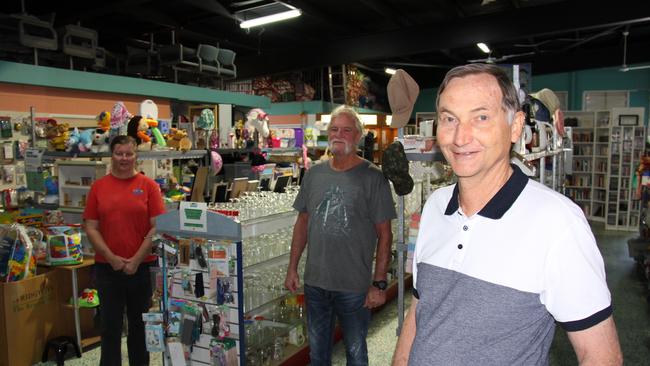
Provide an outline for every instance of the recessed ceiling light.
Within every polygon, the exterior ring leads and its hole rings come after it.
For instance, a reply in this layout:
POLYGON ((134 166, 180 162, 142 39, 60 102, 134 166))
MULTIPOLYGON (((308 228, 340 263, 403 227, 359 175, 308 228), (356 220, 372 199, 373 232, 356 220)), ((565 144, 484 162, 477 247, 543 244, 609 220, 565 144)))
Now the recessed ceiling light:
POLYGON ((385 73, 392 75, 396 73, 396 69, 386 67, 385 70, 384 68, 385 73))

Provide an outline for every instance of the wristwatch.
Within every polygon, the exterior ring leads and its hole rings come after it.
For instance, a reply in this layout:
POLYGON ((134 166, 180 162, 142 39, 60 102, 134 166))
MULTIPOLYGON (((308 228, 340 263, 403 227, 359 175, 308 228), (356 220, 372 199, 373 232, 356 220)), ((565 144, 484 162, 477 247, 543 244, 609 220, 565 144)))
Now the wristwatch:
POLYGON ((374 281, 373 280, 372 285, 382 291, 386 290, 387 286, 387 281, 383 280, 379 280, 381 281, 374 281))

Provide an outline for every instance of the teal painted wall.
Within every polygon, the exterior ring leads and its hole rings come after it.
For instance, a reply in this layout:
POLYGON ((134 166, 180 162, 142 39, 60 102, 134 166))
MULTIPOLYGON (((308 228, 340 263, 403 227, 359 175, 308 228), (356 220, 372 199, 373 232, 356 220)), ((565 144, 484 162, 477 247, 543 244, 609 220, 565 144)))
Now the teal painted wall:
POLYGON ((0 61, 0 82, 93 91, 167 98, 190 102, 217 104, 231 104, 243 106, 266 108, 270 106, 270 99, 266 97, 249 95, 218 90, 143 79, 63 69, 0 61))
MULTIPOLYGON (((574 72, 533 76, 532 83, 533 90, 539 90, 543 88, 548 88, 555 91, 569 91, 568 110, 582 110, 582 92, 589 90, 626 90, 630 92, 630 107, 645 107, 645 119, 647 124, 650 107, 650 69, 636 70, 621 72, 616 68, 606 68, 602 69, 593 69, 574 72)), ((420 93, 414 108, 414 112, 428 112, 435 111, 435 94, 438 89, 423 89, 420 93)))
MULTIPOLYGON (((310 114, 325 113, 329 113, 339 105, 324 101, 306 101, 304 102, 292 102, 272 103, 268 109, 264 110, 271 115, 291 115, 303 113, 310 114)), ((386 112, 362 108, 357 108, 358 113, 386 114, 386 112)))

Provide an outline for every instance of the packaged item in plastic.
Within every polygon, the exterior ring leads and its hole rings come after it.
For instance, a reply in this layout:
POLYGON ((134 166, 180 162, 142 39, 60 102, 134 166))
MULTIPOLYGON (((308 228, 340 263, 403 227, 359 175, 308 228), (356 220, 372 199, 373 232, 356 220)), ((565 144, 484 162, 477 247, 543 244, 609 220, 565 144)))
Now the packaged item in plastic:
POLYGON ((80 225, 69 225, 67 226, 49 226, 45 227, 45 240, 47 244, 47 263, 54 266, 59 265, 68 265, 81 264, 83 260, 80 225))
POLYGON ((0 280, 3 282, 12 282, 21 280, 35 275, 36 269, 36 259, 33 253, 33 244, 31 236, 28 233, 28 228, 22 225, 15 224, 9 225, 0 225, 0 280))

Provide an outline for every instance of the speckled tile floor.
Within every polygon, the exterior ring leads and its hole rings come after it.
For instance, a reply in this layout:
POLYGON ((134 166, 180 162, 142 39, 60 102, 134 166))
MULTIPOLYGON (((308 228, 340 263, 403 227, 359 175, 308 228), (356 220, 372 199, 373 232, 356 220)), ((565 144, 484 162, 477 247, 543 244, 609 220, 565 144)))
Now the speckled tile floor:
MULTIPOLYGON (((595 224, 592 227, 605 261, 608 283, 613 296, 614 314, 626 365, 639 366, 650 364, 650 307, 646 299, 648 292, 644 283, 639 280, 635 262, 628 256, 627 240, 636 236, 636 233, 605 231, 603 225, 595 224)), ((397 301, 395 300, 373 315, 368 338, 369 362, 370 366, 384 366, 390 364, 397 338, 396 334, 397 322, 397 301)), ((568 366, 577 364, 573 350, 563 330, 557 328, 550 356, 550 366, 568 366)), ((98 365, 99 348, 86 351, 81 359, 71 358, 65 361, 67 366, 98 365)), ((343 345, 341 341, 334 347, 333 366, 345 366, 345 354, 343 345)), ((160 354, 152 354, 151 365, 161 365, 160 354)), ((123 345, 123 361, 127 364, 125 343, 123 345)), ((405 310, 410 305, 409 294, 405 302, 405 310)), ((38 365, 55 365, 54 361, 38 365)))

